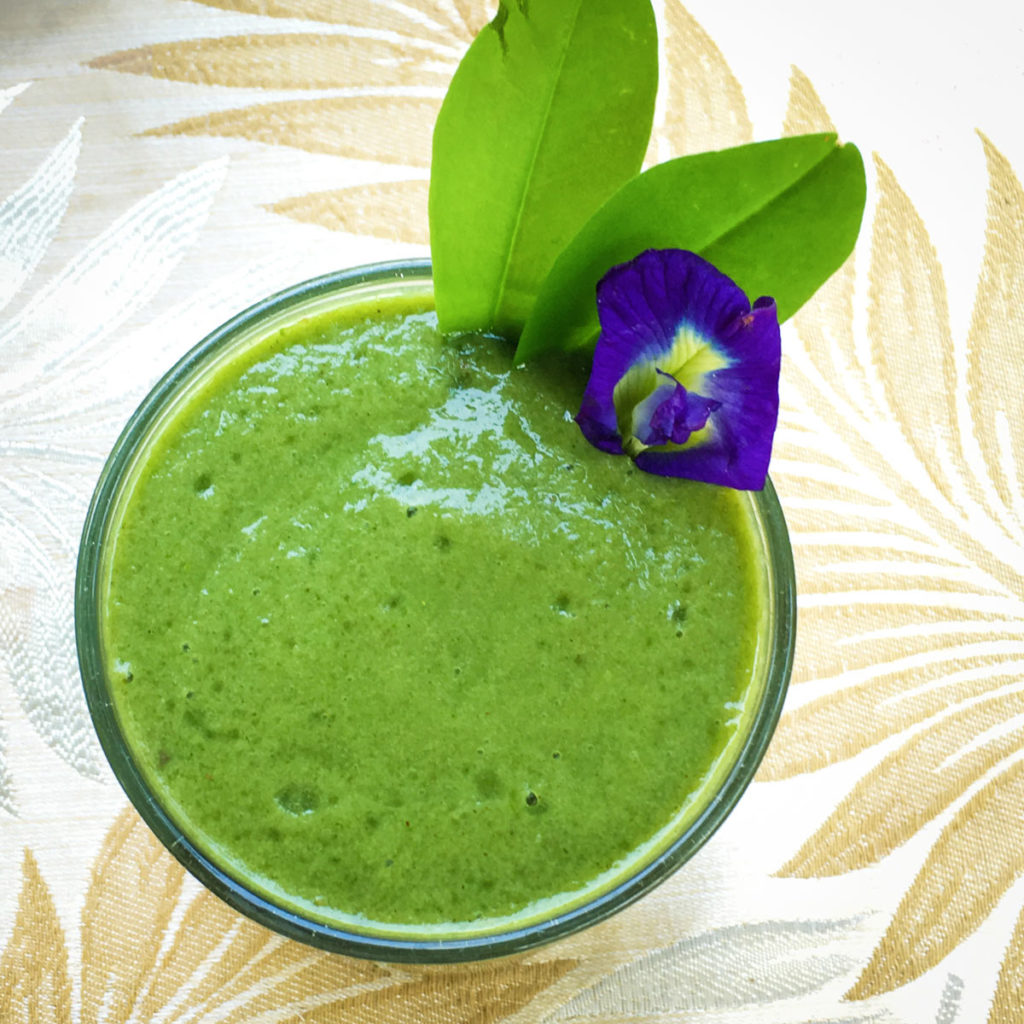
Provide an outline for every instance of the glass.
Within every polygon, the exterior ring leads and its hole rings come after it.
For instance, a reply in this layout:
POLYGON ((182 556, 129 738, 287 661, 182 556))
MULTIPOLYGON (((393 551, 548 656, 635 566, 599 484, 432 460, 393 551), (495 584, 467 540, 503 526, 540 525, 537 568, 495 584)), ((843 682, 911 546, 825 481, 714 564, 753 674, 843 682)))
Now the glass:
POLYGON ((372 300, 433 294, 429 261, 407 261, 362 267, 329 274, 282 291, 247 309, 210 334, 175 365, 146 398, 125 427, 102 471, 85 524, 79 555, 75 598, 76 642, 86 698, 101 744, 117 779, 146 823, 189 872, 235 909, 286 936, 334 952, 393 962, 443 963, 475 960, 515 953, 570 934, 598 922, 642 896, 691 858, 724 821, 756 772, 780 715, 791 671, 796 623, 794 569, 786 524, 770 480, 762 492, 746 494, 763 559, 767 620, 763 625, 748 699, 756 706, 744 719, 745 730, 726 748, 733 753, 717 770, 717 784, 706 804, 682 823, 679 835, 635 865, 629 875, 578 904, 556 906, 543 917, 496 932, 441 935, 434 933, 418 938, 347 929, 307 918, 260 895, 211 859, 183 831, 154 794, 122 733, 104 665, 101 629, 103 583, 108 572, 108 541, 139 462, 147 456, 150 443, 171 420, 195 384, 229 363, 247 347, 287 324, 340 305, 359 304, 372 300))

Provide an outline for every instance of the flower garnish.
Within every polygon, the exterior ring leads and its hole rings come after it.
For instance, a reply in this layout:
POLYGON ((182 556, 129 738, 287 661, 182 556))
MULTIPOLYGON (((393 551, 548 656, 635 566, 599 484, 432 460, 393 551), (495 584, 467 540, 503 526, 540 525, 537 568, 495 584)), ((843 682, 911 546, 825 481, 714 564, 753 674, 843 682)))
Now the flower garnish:
POLYGON ((700 256, 682 249, 649 250, 611 269, 596 286, 600 329, 590 376, 576 420, 587 439, 598 448, 614 454, 628 454, 640 469, 656 474, 686 478, 748 490, 760 490, 765 484, 777 418, 781 339, 774 299, 760 297, 752 306, 740 287, 700 256))

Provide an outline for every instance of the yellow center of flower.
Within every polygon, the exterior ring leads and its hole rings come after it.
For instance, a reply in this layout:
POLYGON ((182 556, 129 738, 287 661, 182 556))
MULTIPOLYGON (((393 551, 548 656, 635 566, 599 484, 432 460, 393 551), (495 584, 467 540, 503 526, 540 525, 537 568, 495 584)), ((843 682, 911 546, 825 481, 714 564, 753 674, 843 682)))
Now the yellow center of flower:
MULTIPOLYGON (((618 382, 613 390, 613 403, 616 410, 619 431, 624 451, 633 457, 648 447, 636 438, 636 418, 642 404, 665 380, 657 375, 659 370, 670 375, 689 392, 706 394, 702 387, 707 374, 730 365, 730 361, 720 353, 689 324, 684 322, 678 329, 670 349, 657 357, 634 364, 618 382)), ((655 446, 660 450, 678 450, 702 443, 713 428, 710 423, 702 429, 694 432, 683 445, 669 444, 655 446)))

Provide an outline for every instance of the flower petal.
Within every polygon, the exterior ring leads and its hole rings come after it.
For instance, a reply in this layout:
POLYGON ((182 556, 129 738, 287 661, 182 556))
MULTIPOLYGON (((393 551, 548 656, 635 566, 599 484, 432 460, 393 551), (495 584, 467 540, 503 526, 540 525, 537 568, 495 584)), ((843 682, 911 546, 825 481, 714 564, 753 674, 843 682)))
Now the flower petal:
POLYGON ((759 298, 750 313, 738 320, 722 343, 736 358, 731 366, 707 375, 704 386, 709 396, 721 403, 710 419, 708 433, 698 443, 681 450, 649 448, 636 456, 636 465, 645 471, 721 484, 738 489, 762 489, 767 474, 778 413, 778 385, 781 349, 781 341, 774 301, 759 298))
POLYGON ((778 383, 781 341, 774 301, 763 297, 751 307, 741 288, 697 254, 680 250, 647 250, 630 262, 612 268, 598 284, 597 299, 601 331, 577 421, 587 439, 606 452, 630 454, 641 469, 663 475, 679 476, 745 489, 758 489, 764 486, 778 411, 778 383))
POLYGON ((706 424, 710 413, 719 407, 721 403, 689 391, 678 382, 675 377, 659 369, 655 371, 663 379, 648 396, 634 407, 632 433, 645 447, 670 443, 678 445, 684 444, 692 433, 703 428, 706 424))

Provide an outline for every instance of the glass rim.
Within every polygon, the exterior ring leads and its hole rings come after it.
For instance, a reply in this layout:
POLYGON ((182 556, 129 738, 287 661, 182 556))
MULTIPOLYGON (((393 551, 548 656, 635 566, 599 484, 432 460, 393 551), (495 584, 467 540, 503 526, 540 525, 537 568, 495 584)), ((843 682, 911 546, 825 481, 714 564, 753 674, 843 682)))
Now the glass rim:
POLYGON ((325 274, 277 292, 253 304, 216 328, 178 360, 151 390, 127 422, 103 466, 84 524, 78 557, 74 600, 77 655, 88 708, 102 747, 116 779, 144 821, 179 862, 207 888, 239 912, 285 936, 325 950, 375 960, 402 963, 453 963, 486 959, 521 952, 596 924, 644 895, 689 860, 718 829, 754 777, 780 717, 792 670, 796 625, 795 571, 787 527, 778 498, 770 479, 761 492, 748 492, 761 546, 766 554, 768 643, 762 692, 734 761, 726 769, 708 801, 666 846, 618 881, 578 903, 503 930, 434 938, 415 938, 358 931, 306 917, 262 895, 217 864, 188 837, 152 791, 120 727, 103 663, 99 625, 101 570, 112 513, 141 451, 157 432, 161 415, 181 396, 196 372, 253 327, 329 296, 392 285, 403 289, 431 285, 431 263, 425 258, 365 265, 325 274))

